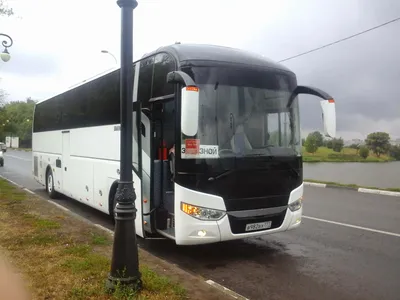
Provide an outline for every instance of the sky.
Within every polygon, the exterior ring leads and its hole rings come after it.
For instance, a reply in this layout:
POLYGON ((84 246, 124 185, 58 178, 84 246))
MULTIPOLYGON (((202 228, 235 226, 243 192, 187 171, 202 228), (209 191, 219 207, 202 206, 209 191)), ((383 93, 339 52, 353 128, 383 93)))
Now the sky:
MULTIPOLYGON (((400 16, 400 1, 396 0, 248 0, 244 1, 228 0, 138 0, 139 4, 134 11, 134 60, 159 47, 177 42, 214 44, 238 48, 258 53, 277 61, 290 57, 378 25, 400 16)), ((107 49, 120 61, 120 9, 114 0, 7 0, 8 6, 13 8, 16 15, 12 17, 0 17, 0 31, 13 36, 14 44, 9 50, 12 57, 8 63, 0 62, 0 88, 8 93, 8 101, 23 100, 28 97, 39 100, 46 98, 88 78, 118 66, 112 56, 100 52, 107 49)), ((400 76, 400 39, 400 21, 326 48, 282 63, 295 73, 299 84, 313 86, 324 90, 336 98, 337 134, 345 139, 359 138, 364 139, 369 132, 386 131, 394 138, 400 138, 400 99, 398 95, 400 76)), ((319 98, 308 96, 300 96, 301 127, 304 134, 316 130, 323 130, 319 98)))

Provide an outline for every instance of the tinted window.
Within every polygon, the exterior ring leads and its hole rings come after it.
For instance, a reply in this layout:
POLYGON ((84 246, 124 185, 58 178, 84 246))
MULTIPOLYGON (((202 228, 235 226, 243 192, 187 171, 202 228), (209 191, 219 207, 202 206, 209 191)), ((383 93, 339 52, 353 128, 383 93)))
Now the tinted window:
POLYGON ((62 99, 62 103, 61 107, 62 113, 62 129, 73 128, 84 126, 87 115, 87 105, 88 89, 86 85, 77 88, 73 90, 69 91, 64 94, 59 96, 59 99, 62 99))
POLYGON ((90 93, 88 93, 87 104, 88 113, 87 114, 87 118, 85 126, 95 126, 117 124, 120 122, 120 103, 119 70, 97 79, 94 81, 89 83, 89 87, 90 93))
POLYGON ((154 57, 150 57, 141 62, 140 63, 139 85, 138 90, 138 101, 140 101, 144 107, 145 107, 151 97, 152 78, 154 62, 154 57))
POLYGON ((168 73, 175 70, 175 63, 172 57, 165 53, 160 53, 155 56, 154 65, 153 87, 152 94, 152 98, 154 98, 172 94, 174 93, 174 85, 166 82, 166 78, 168 73))
POLYGON ((38 122, 35 121, 34 131, 45 131, 58 130, 61 126, 61 115, 60 104, 59 106, 60 101, 56 101, 46 101, 38 105, 35 111, 35 119, 38 118, 38 122))
MULTIPOLYGON (((36 105, 35 112, 33 130, 35 132, 78 128, 84 127, 110 125, 120 123, 120 70, 115 71, 50 99, 40 104, 36 105)), ((133 73, 132 82, 134 79, 134 65, 133 68, 133 73)))

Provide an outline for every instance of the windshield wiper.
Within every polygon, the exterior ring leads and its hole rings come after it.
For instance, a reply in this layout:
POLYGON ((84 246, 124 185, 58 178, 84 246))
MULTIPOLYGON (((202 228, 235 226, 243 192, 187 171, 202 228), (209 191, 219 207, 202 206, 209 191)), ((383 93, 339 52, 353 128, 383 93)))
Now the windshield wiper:
POLYGON ((210 177, 209 176, 208 181, 214 181, 226 176, 234 172, 236 170, 234 169, 230 169, 232 170, 228 170, 224 172, 223 172, 218 175, 214 177, 210 177))

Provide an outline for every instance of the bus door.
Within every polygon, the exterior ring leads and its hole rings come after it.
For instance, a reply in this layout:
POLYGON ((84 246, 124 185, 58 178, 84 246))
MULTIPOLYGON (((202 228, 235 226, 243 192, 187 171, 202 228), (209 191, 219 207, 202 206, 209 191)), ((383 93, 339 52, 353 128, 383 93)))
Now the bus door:
POLYGON ((155 220, 154 221, 154 226, 157 231, 171 238, 174 237, 173 227, 174 219, 174 199, 173 184, 169 154, 170 149, 174 146, 175 134, 175 102, 171 99, 169 100, 152 104, 153 130, 153 141, 152 139, 154 157, 153 161, 152 184, 152 197, 155 220))

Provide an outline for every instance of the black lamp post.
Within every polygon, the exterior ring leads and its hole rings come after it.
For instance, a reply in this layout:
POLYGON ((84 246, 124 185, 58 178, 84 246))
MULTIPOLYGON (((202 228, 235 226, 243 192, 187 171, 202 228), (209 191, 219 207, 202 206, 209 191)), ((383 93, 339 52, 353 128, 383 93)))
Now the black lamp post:
POLYGON ((8 35, 6 34, 0 33, 0 36, 3 36, 7 38, 9 40, 4 40, 3 39, 2 44, 4 48, 3 52, 0 55, 1 59, 5 62, 7 62, 9 61, 11 57, 8 51, 8 48, 12 46, 13 42, 12 38, 8 35))
POLYGON ((111 266, 111 270, 106 285, 110 290, 114 290, 118 282, 135 290, 139 290, 142 286, 141 277, 139 270, 138 248, 137 246, 135 224, 136 212, 135 202, 136 196, 132 179, 132 143, 133 139, 132 135, 133 89, 133 9, 137 7, 138 3, 134 0, 118 0, 117 3, 121 8, 121 58, 120 81, 120 107, 121 125, 120 158, 120 179, 116 195, 115 224, 113 251, 111 266))

